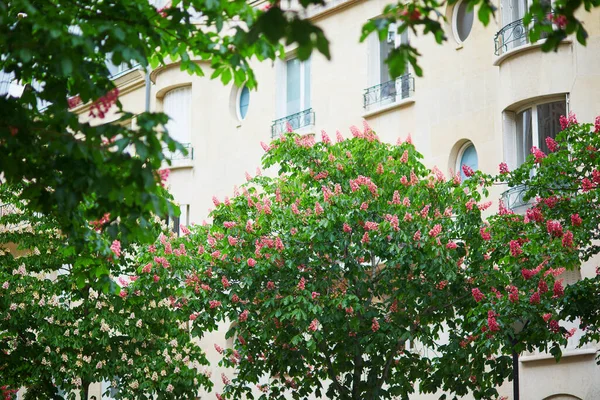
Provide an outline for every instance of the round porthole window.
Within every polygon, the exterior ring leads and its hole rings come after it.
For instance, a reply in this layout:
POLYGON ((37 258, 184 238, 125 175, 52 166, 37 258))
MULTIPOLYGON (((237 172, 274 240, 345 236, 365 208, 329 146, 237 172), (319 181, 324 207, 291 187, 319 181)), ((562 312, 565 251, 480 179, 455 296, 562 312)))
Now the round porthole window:
POLYGON ((458 155, 457 160, 457 172, 460 172, 461 180, 464 181, 469 178, 464 174, 463 166, 467 166, 475 172, 478 168, 478 158, 477 153, 475 147, 472 143, 468 143, 462 147, 458 155))
POLYGON ((245 85, 238 91, 238 102, 237 100, 238 105, 237 109, 238 113, 238 117, 240 120, 244 120, 247 114, 249 105, 250 95, 249 89, 245 85))
POLYGON ((470 34, 473 24, 474 18, 474 14, 473 9, 469 9, 469 5, 468 1, 462 0, 457 3, 454 7, 453 14, 453 29, 456 40, 460 43, 464 42, 470 34))

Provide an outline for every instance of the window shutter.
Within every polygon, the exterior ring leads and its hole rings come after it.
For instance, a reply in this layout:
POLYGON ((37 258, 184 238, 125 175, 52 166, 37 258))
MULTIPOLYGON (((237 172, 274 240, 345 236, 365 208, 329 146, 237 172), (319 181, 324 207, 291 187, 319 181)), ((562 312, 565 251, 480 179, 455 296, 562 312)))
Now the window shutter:
POLYGON ((191 119, 191 87, 187 86, 171 90, 164 96, 163 105, 163 110, 170 118, 170 119, 166 126, 171 137, 181 143, 190 143, 191 119))

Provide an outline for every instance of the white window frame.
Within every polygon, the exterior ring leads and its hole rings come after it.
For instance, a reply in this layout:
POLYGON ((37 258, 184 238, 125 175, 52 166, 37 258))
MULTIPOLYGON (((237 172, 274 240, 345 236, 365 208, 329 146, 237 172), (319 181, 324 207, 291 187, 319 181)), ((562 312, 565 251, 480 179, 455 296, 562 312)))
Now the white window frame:
MULTIPOLYGON (((241 104, 241 97, 243 89, 247 87, 246 86, 245 84, 238 88, 236 96, 235 107, 236 115, 239 121, 243 121, 246 119, 248 111, 246 112, 246 116, 242 117, 240 110, 241 104)), ((248 89, 249 93, 248 102, 248 108, 249 110, 250 98, 250 90, 248 89)))
MULTIPOLYGON (((504 120, 508 115, 510 128, 505 125, 505 129, 509 129, 508 135, 505 134, 505 139, 504 146, 505 150, 504 159, 508 164, 510 169, 514 169, 518 167, 517 160, 517 145, 516 141, 517 135, 517 115, 531 108, 531 118, 532 146, 539 147, 538 113, 538 106, 550 103, 564 101, 567 115, 569 111, 569 94, 562 95, 550 96, 534 100, 523 105, 513 111, 504 111, 504 120)), ((525 158, 529 153, 530 149, 526 149, 525 158)))
POLYGON ((466 141, 460 148, 457 154, 457 156, 455 162, 455 175, 457 172, 460 176, 462 170, 461 163, 464 153, 468 148, 472 146, 475 150, 477 157, 478 164, 479 166, 479 161, 478 157, 479 155, 475 146, 473 142, 469 141, 466 141))
MULTIPOLYGON (((294 51, 287 55, 285 59, 276 61, 275 66, 276 93, 275 100, 275 119, 281 119, 294 114, 289 112, 287 108, 287 62, 298 58, 294 51)), ((298 112, 304 111, 312 108, 312 56, 308 59, 300 62, 300 100, 301 108, 298 112), (305 98, 306 94, 305 89, 306 84, 305 75, 305 70, 306 62, 311 62, 311 69, 309 77, 309 81, 311 96, 308 107, 304 108, 305 98)))
MULTIPOLYGON (((470 36, 472 32, 475 20, 475 9, 469 10, 473 15, 473 20, 471 24, 471 27, 467 36, 464 40, 461 40, 458 32, 457 25, 458 19, 457 21, 457 16, 459 8, 463 3, 467 3, 467 0, 459 0, 454 6, 452 10, 452 28, 453 34, 455 41, 459 44, 463 44, 470 36)), ((467 13, 469 11, 467 6, 467 13)))
MULTIPOLYGON (((368 87, 372 87, 384 83, 388 81, 383 81, 381 74, 381 67, 385 60, 382 60, 381 53, 380 42, 378 34, 374 33, 369 36, 368 45, 368 62, 369 70, 368 77, 368 87)), ((387 41, 391 33, 394 35, 394 48, 398 48, 403 44, 402 39, 402 34, 397 33, 397 25, 393 23, 388 26, 388 34, 386 39, 387 41)), ((410 44, 410 36, 408 31, 406 31, 406 44, 410 44)), ((410 73, 410 64, 407 63, 407 69, 404 74, 405 75, 410 73)))

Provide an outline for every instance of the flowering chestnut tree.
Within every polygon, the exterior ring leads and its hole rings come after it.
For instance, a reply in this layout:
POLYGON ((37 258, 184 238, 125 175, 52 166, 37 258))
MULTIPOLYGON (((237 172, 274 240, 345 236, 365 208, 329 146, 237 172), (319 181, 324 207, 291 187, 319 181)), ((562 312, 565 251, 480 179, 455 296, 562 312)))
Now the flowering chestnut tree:
MULTIPOLYGON (((481 201, 493 179, 467 169, 467 182, 454 175, 448 181, 438 169, 426 169, 410 139, 397 145, 383 144, 366 124, 364 130, 352 127, 353 138, 345 140, 338 131, 335 145, 325 132, 317 144, 312 136, 289 133, 266 146, 262 165, 273 170, 275 177, 260 174, 260 170, 230 199, 216 200, 211 223, 193 228, 191 234, 182 240, 197 244, 192 258, 196 266, 186 278, 192 320, 209 317, 233 322, 227 334, 235 343, 228 349, 225 342, 214 345, 223 356, 222 365, 236 368, 236 376, 221 376, 226 389, 217 398, 238 398, 255 390, 264 392, 262 398, 303 398, 312 393, 340 399, 378 399, 406 396, 416 391, 464 394, 470 391, 478 398, 495 398, 496 389, 510 374, 510 353, 514 346, 507 332, 514 316, 525 310, 538 316, 534 326, 543 326, 543 332, 526 339, 537 344, 565 338, 549 328, 540 310, 550 310, 560 289, 552 288, 554 275, 540 270, 536 279, 522 274, 521 267, 545 262, 554 267, 543 255, 557 248, 559 260, 569 260, 574 251, 561 245, 537 246, 531 252, 518 233, 525 221, 505 212, 484 224, 481 213, 492 204, 481 201), (541 292, 539 301, 529 302, 529 290, 543 280, 551 287, 541 292), (519 303, 512 301, 526 292, 528 297, 519 303)), ((197 329, 210 327, 204 322, 197 329)))
MULTIPOLYGON (((516 239, 525 252, 517 257, 530 257, 527 251, 535 247, 556 248, 563 247, 570 252, 551 251, 545 258, 538 258, 542 265, 533 270, 523 270, 523 276, 533 283, 548 273, 558 275, 563 268, 574 269, 600 252, 598 242, 600 238, 598 213, 600 176, 600 160, 597 155, 597 150, 600 146, 600 116, 592 123, 579 123, 574 113, 560 117, 560 123, 563 130, 556 138, 546 138, 547 155, 536 147, 532 148, 530 156, 522 166, 511 172, 505 165, 501 166, 500 180, 506 181, 510 186, 523 188, 523 198, 530 203, 525 216, 519 217, 524 223, 525 233, 521 239, 516 239)), ((600 282, 597 275, 566 286, 562 297, 563 285, 559 279, 548 290, 559 302, 558 313, 554 313, 549 309, 541 316, 548 321, 549 329, 561 331, 559 321, 581 319, 582 343, 600 339, 600 323, 598 295, 600 291, 600 282)), ((538 292, 530 288, 530 301, 538 301, 538 293, 543 296, 544 283, 540 280, 538 292)), ((558 357, 561 348, 554 347, 553 351, 558 357)), ((568 336, 573 333, 562 330, 562 334, 568 336)), ((507 220, 515 220, 515 216, 506 216, 507 220)), ((515 244, 513 252, 520 251, 515 244)))
MULTIPOLYGON (((157 398, 166 399, 194 398, 201 387, 212 386, 200 366, 207 363, 204 353, 190 335, 188 327, 188 312, 178 307, 182 291, 182 272, 176 266, 155 271, 149 278, 139 278, 134 256, 140 249, 136 246, 122 246, 118 239, 107 244, 111 250, 110 257, 100 253, 90 244, 83 249, 74 247, 72 243, 59 229, 55 220, 29 211, 19 195, 21 188, 0 184, 0 204, 4 204, 0 217, 0 366, 3 393, 9 399, 16 389, 25 386, 30 399, 55 399, 62 392, 66 398, 75 399, 77 389, 86 400, 90 383, 107 381, 118 390, 118 398, 143 399, 157 398)), ((87 227, 93 231, 97 223, 87 227)))

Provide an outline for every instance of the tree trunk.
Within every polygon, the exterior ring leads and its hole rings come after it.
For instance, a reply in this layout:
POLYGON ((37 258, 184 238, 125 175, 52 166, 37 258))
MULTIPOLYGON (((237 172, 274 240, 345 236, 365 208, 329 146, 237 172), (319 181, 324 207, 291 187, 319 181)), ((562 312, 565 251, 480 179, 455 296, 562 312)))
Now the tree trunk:
POLYGON ((88 400, 90 382, 84 380, 83 382, 82 380, 82 388, 80 392, 80 400, 88 400))

